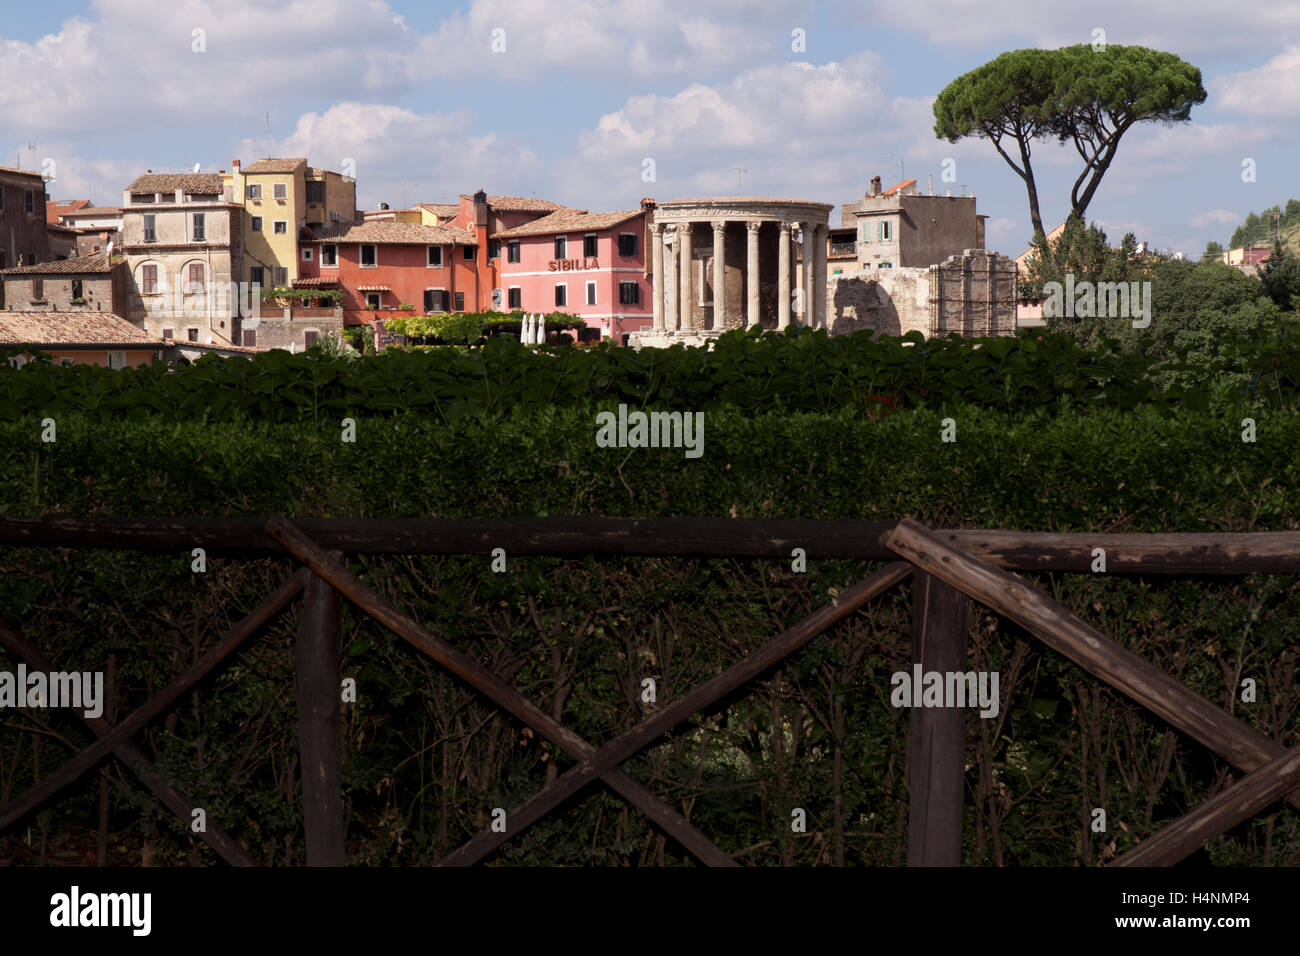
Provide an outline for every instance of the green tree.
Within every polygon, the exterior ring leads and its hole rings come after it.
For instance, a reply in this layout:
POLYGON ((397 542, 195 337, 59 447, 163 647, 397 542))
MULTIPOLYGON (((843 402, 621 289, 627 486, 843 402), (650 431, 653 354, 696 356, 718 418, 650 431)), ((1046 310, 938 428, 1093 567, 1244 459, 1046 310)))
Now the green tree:
POLYGON ((1300 260, 1293 254, 1283 251, 1280 244, 1275 241, 1272 255, 1257 268, 1257 273, 1262 284, 1264 292, 1280 309, 1290 311, 1300 311, 1300 260))
POLYGON ((1071 142, 1084 164, 1071 189, 1071 214, 1083 221, 1088 206, 1114 158, 1121 137, 1136 123, 1147 121, 1168 123, 1188 121, 1191 108, 1207 99, 1199 70, 1172 54, 1134 46, 1108 46, 1097 51, 1087 44, 1052 50, 1024 49, 1006 53, 949 83, 934 102, 935 135, 952 143, 969 136, 988 139, 1026 185, 1034 234, 1044 233, 1031 157, 1033 141, 1055 137, 1060 145, 1071 142))
POLYGON ((1207 242, 1206 248, 1202 256, 1202 261, 1210 261, 1220 259, 1224 251, 1222 245, 1216 241, 1212 241, 1207 242))

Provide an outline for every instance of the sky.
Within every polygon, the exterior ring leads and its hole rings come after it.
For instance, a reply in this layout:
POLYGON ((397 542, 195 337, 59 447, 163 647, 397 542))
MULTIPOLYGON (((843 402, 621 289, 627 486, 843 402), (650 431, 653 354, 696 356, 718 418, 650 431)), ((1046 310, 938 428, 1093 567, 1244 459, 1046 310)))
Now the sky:
MULTIPOLYGON (((1094 42, 1141 45, 1176 54, 1201 70, 1208 97, 1182 125, 1141 124, 1126 134, 1087 214, 1116 241, 1129 231, 1154 247, 1199 256, 1209 239, 1224 243, 1245 215, 1300 196, 1300 3, 1277 2, 1233 10, 1218 0, 1100 0, 1067 6, 1052 0, 908 0, 904 3, 786 0, 471 0, 461 3, 394 0, 47 0, 5 5, 0 34, 0 164, 53 172, 49 195, 118 205, 122 189, 144 171, 215 171, 264 156, 305 156, 315 167, 356 170, 359 206, 451 201, 473 191, 540 197, 595 211, 636 208, 641 198, 766 194, 839 204, 859 199, 875 174, 889 184, 914 177, 922 190, 973 194, 987 221, 986 246, 1013 256, 1027 248, 1031 233, 1025 185, 986 140, 944 141, 934 136, 933 99, 949 82, 1008 50, 1094 42)), ((1032 152, 1045 227, 1062 221, 1081 161, 1072 147, 1042 141, 1032 152)))

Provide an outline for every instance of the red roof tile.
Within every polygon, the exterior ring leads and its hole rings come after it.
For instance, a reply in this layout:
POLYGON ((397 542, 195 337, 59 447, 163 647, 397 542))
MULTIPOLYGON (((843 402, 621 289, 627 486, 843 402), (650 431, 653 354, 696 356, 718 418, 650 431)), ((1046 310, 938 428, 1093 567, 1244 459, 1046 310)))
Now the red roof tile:
POLYGON ((133 347, 137 348, 162 347, 164 343, 114 313, 84 311, 64 312, 0 311, 0 345, 21 345, 28 344, 40 347, 83 345, 102 345, 106 347, 133 347))

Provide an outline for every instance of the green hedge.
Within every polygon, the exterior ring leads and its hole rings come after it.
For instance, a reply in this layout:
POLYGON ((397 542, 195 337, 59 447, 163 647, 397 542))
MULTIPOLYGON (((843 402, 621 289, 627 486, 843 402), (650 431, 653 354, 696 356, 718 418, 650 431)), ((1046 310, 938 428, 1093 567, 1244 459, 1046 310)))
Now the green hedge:
MULTIPOLYGON (((816 414, 706 410, 703 457, 687 460, 680 449, 598 449, 591 409, 546 407, 440 424, 419 413, 359 419, 354 443, 341 442, 336 410, 312 424, 137 421, 58 413, 56 443, 43 445, 36 415, 0 424, 0 510, 8 514, 507 516, 570 514, 882 518, 910 515, 932 524, 1068 531, 1275 530, 1299 527, 1300 412, 1257 412, 1257 443, 1240 441, 1242 410, 1223 405, 1214 415, 1167 407, 1010 415, 975 406, 869 416, 863 408, 816 414), (957 441, 941 442, 944 416, 955 419, 957 441)), ((376 557, 351 561, 361 578, 598 744, 640 720, 642 679, 655 677, 661 704, 696 686, 872 569, 866 563, 821 561, 812 553, 807 574, 792 574, 789 562, 509 559, 506 573, 490 573, 486 557, 376 557)), ((747 864, 902 864, 906 850, 905 713, 888 706, 889 674, 908 665, 908 595, 904 588, 815 641, 748 691, 629 762, 628 770, 747 864), (808 811, 808 834, 790 833, 791 808, 808 811)), ((966 863, 1092 865, 1111 858, 1223 786, 1225 766, 1007 623, 976 612, 970 666, 1002 673, 1002 720, 968 720, 966 863), (1087 829, 1094 806, 1108 810, 1107 833, 1087 829)), ((437 859, 487 823, 492 807, 514 807, 569 763, 347 605, 344 616, 344 674, 358 679, 359 703, 344 708, 349 856, 354 863, 417 864, 437 859)), ((97 668, 115 654, 125 713, 195 658, 290 571, 288 561, 210 558, 207 575, 191 573, 191 556, 0 549, 0 608, 64 668, 97 668)), ((1290 577, 1258 575, 1223 581, 1066 575, 1036 578, 1067 606, 1272 737, 1300 721, 1295 624, 1300 598, 1290 577), (1259 681, 1258 703, 1235 699, 1241 676, 1259 681)), ((302 862, 292 676, 293 614, 251 643, 220 676, 140 738, 158 766, 269 863, 302 862)), ((682 862, 682 852, 599 788, 506 844, 498 862, 617 865, 682 862)), ((162 863, 213 859, 140 788, 115 775, 112 825, 156 842, 162 863)), ((1295 815, 1277 810, 1209 845, 1210 861, 1294 866, 1300 859, 1295 815)), ((66 745, 2 714, 0 742, 11 792, 18 793, 86 737, 70 720, 54 719, 66 745)), ((94 821, 97 781, 88 775, 50 813, 54 829, 94 821)), ((28 861, 19 833, 0 834, 0 856, 28 861)))

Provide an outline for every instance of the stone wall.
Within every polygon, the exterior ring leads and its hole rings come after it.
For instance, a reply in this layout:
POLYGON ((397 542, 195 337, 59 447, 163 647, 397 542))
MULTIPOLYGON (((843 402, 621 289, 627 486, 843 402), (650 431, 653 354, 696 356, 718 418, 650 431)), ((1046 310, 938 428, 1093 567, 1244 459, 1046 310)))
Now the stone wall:
POLYGON ((342 309, 307 308, 277 309, 262 308, 258 319, 243 318, 241 322, 239 332, 241 345, 249 345, 261 349, 283 349, 300 352, 307 348, 307 332, 317 332, 317 340, 329 331, 341 336, 344 323, 342 309), (243 333, 249 331, 254 333, 253 340, 245 343, 243 333))
POLYGON ((855 271, 830 276, 827 285, 827 327, 832 334, 847 334, 868 329, 880 334, 898 336, 914 329, 928 335, 930 327, 930 271, 926 268, 900 268, 855 271))

